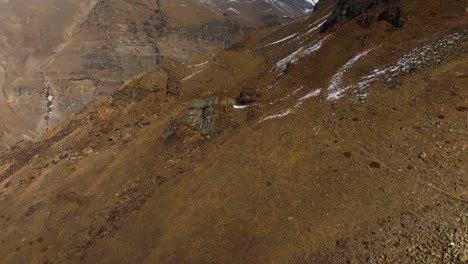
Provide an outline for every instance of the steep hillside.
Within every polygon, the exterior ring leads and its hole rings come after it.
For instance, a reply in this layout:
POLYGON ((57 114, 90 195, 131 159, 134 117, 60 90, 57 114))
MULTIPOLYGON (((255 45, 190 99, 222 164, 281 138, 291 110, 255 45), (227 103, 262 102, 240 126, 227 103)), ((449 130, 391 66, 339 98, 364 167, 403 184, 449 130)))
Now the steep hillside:
POLYGON ((443 2, 415 0, 373 1, 320 1, 313 14, 282 26, 264 29, 245 40, 207 59, 195 58, 183 64, 167 60, 157 67, 134 76, 109 97, 71 117, 33 142, 22 142, 0 158, 0 250, 3 263, 464 263, 467 258, 467 127, 467 89, 468 59, 466 2, 453 0, 443 2), (353 11, 353 16, 340 16, 353 11))
POLYGON ((72 114, 110 94, 127 79, 142 71, 156 66, 165 58, 182 61, 197 55, 209 56, 213 53, 244 37, 255 29, 288 21, 294 16, 304 15, 313 6, 305 0, 245 1, 229 2, 223 1, 176 0, 138 1, 110 0, 90 0, 80 1, 60 0, 30 1, 0 1, 0 93, 0 150, 6 149, 20 139, 29 139, 52 128, 72 114))

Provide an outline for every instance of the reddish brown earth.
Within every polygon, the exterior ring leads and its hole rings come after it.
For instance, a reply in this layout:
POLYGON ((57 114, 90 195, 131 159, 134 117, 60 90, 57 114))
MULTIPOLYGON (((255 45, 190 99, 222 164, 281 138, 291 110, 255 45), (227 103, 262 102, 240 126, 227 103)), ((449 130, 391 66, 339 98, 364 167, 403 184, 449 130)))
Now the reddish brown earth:
MULTIPOLYGON (((168 61, 159 67, 136 75, 110 97, 77 114, 33 142, 23 142, 1 157, 0 170, 0 252, 4 263, 460 263, 467 259, 467 120, 467 25, 466 2, 453 0, 444 1, 384 1, 336 24, 331 20, 344 9, 334 1, 323 1, 313 15, 283 26, 263 30, 231 48, 208 59, 194 59, 182 65, 168 61), (321 34, 318 25, 326 20, 333 26, 321 34), (401 12, 395 27, 394 12, 398 8, 401 12), (290 55, 288 63, 276 64, 290 55)), ((353 10, 357 1, 339 1, 353 10)))

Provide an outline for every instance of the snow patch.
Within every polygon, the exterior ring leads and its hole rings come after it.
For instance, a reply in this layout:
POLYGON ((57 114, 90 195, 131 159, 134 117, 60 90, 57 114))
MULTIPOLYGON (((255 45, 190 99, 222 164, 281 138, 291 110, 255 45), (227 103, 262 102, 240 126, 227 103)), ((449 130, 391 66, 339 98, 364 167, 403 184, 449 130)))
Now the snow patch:
POLYGON ((294 34, 293 34, 280 40, 274 42, 266 45, 264 47, 272 46, 273 45, 278 44, 294 37, 298 34, 296 33, 294 34))
POLYGON ((304 57, 312 54, 318 51, 329 37, 330 36, 327 36, 319 41, 314 45, 308 48, 302 47, 301 47, 292 53, 288 56, 276 63, 272 70, 270 71, 277 71, 281 70, 284 71, 288 66, 288 65, 296 63, 298 60, 304 57))
POLYGON ((361 53, 360 53, 351 59, 339 69, 337 73, 331 78, 331 80, 330 84, 328 88, 329 93, 326 100, 330 100, 330 101, 339 99, 342 95, 347 89, 347 87, 343 88, 344 87, 340 87, 344 74, 361 58, 367 55, 372 49, 370 49, 361 53))
POLYGON ((248 105, 233 105, 233 108, 236 109, 244 109, 248 107, 248 105))
POLYGON ((198 2, 202 4, 206 4, 212 6, 216 6, 212 1, 208 0, 197 0, 198 2))
POLYGON ((333 92, 327 96, 327 100, 335 100, 341 98, 344 91, 352 89, 357 93, 358 98, 362 99, 368 96, 368 92, 364 91, 374 82, 380 80, 390 81, 395 78, 405 73, 409 73, 413 69, 426 63, 429 54, 436 51, 438 49, 448 46, 461 39, 465 35, 461 33, 453 33, 437 41, 425 45, 421 47, 416 47, 397 61, 394 65, 375 69, 369 74, 361 78, 359 82, 347 86, 338 91, 333 92))
POLYGON ((290 108, 273 115, 267 117, 260 121, 261 122, 274 119, 278 119, 286 116, 295 112, 296 110, 300 108, 305 101, 313 97, 315 97, 319 95, 321 93, 322 89, 321 88, 313 91, 298 99, 297 103, 292 107, 290 108))
POLYGON ((304 35, 307 35, 313 32, 318 30, 327 20, 326 17, 325 19, 318 21, 318 25, 315 26, 306 32, 304 35))
POLYGON ((197 64, 188 66, 188 68, 197 67, 199 67, 207 64, 209 62, 207 61, 197 64))
POLYGON ((262 0, 265 2, 269 4, 274 8, 275 8, 280 11, 284 13, 293 14, 294 14, 294 10, 292 9, 286 4, 280 1, 276 0, 262 0))
POLYGON ((291 108, 289 109, 288 109, 284 111, 277 113, 279 114, 272 115, 267 117, 262 120, 261 121, 261 122, 274 119, 278 119, 286 116, 294 112, 295 111, 291 108))
POLYGON ((205 70, 202 70, 204 69, 197 71, 190 75, 182 79, 181 81, 186 81, 192 78, 205 70))
POLYGON ((309 93, 302 97, 298 100, 301 105, 305 100, 306 100, 310 98, 315 97, 319 95, 322 89, 319 89, 315 90, 309 93))
POLYGON ((269 103, 269 105, 273 105, 283 101, 289 98, 294 95, 305 87, 302 86, 301 87, 297 89, 291 93, 284 97, 280 99, 278 99, 274 101, 269 103))
POLYGON ((235 13, 240 14, 240 11, 234 8, 228 8, 228 11, 234 12, 235 13))

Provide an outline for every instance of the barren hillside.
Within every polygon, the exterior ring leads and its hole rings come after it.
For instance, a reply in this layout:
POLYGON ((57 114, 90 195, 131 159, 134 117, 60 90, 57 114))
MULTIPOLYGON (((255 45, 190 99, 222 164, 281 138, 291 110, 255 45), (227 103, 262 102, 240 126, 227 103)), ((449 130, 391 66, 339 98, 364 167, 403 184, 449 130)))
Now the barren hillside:
POLYGON ((353 0, 327 1, 320 1, 314 14, 277 27, 264 29, 226 50, 207 58, 195 58, 183 64, 168 59, 159 66, 132 77, 116 91, 93 106, 74 115, 33 142, 22 142, 0 158, 0 252, 4 263, 424 263, 463 263, 467 261, 467 127, 467 86, 468 62, 466 1, 448 1, 399 0, 387 1, 353 0))

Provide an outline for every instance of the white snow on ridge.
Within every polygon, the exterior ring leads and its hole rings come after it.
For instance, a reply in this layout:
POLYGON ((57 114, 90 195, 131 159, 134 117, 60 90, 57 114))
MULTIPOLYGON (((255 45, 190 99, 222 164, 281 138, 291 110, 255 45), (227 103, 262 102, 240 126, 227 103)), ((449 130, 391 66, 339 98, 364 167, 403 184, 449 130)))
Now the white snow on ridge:
POLYGON ((295 33, 282 39, 271 43, 264 46, 265 47, 271 46, 277 44, 278 44, 294 37, 299 33, 295 33))
POLYGON ((200 73, 204 71, 204 69, 197 71, 190 75, 182 79, 181 81, 186 81, 192 78, 200 73))
POLYGON ((269 116, 260 121, 261 122, 274 119, 278 119, 286 116, 294 112, 295 111, 291 108, 290 108, 286 110, 278 113, 274 115, 269 116))
POLYGON ((454 43, 456 41, 461 39, 464 35, 460 33, 454 33, 442 39, 425 45, 421 47, 417 47, 405 55, 394 64, 395 65, 374 69, 370 74, 365 76, 358 82, 336 90, 327 96, 327 100, 333 101, 342 97, 344 92, 351 89, 355 92, 363 93, 358 97, 362 98, 368 95, 363 91, 368 88, 370 84, 378 80, 384 79, 390 81, 394 78, 402 74, 410 72, 412 68, 416 67, 424 63, 428 54, 435 51, 436 49, 444 47, 454 43))
POLYGON ((228 8, 228 11, 234 12, 235 13, 240 14, 240 11, 234 8, 228 8))
POLYGON ((276 64, 271 71, 275 71, 284 70, 288 67, 289 64, 293 64, 303 57, 310 55, 314 53, 320 49, 324 43, 329 37, 330 36, 326 36, 314 45, 306 49, 303 47, 301 47, 288 56, 276 63, 276 64))
POLYGON ((343 96, 342 95, 348 88, 349 87, 342 88, 344 87, 340 87, 341 82, 344 75, 353 65, 355 63, 361 58, 367 55, 372 49, 370 49, 361 53, 360 53, 351 59, 339 69, 337 73, 331 78, 330 84, 328 88, 329 93, 327 97, 327 100, 334 100, 338 99, 343 96))
POLYGON ((209 61, 205 61, 205 62, 193 65, 187 66, 189 68, 195 67, 199 67, 207 64, 209 61))
POLYGON ((286 41, 292 39, 292 41, 296 41, 313 33, 319 30, 324 23, 326 22, 328 17, 331 13, 331 12, 321 18, 317 20, 309 25, 307 26, 311 29, 309 29, 304 33, 299 34, 299 32, 297 32, 284 38, 274 42, 268 44, 260 48, 263 48, 278 44, 286 41), (291 38, 296 37, 293 39, 291 38))
POLYGON ((311 24, 313 25, 309 25, 309 27, 314 25, 318 23, 318 25, 308 30, 308 31, 294 39, 294 41, 298 40, 313 33, 314 32, 320 29, 320 28, 326 21, 326 17, 325 19, 317 21, 318 22, 311 24))
POLYGON ((301 105, 305 100, 306 100, 312 97, 315 97, 319 95, 322 90, 323 89, 318 89, 316 90, 315 90, 309 93, 302 97, 298 100, 301 105))
POLYGON ((322 89, 317 89, 313 91, 298 99, 297 103, 292 107, 290 108, 273 115, 269 116, 265 118, 260 121, 261 122, 274 119, 278 119, 286 116, 294 112, 301 107, 304 102, 309 99, 317 96, 321 93, 322 89))
POLYGON ((317 30, 327 21, 327 17, 326 17, 322 19, 317 21, 314 23, 310 25, 309 26, 309 27, 313 27, 313 28, 309 30, 304 34, 307 34, 313 31, 317 30))

